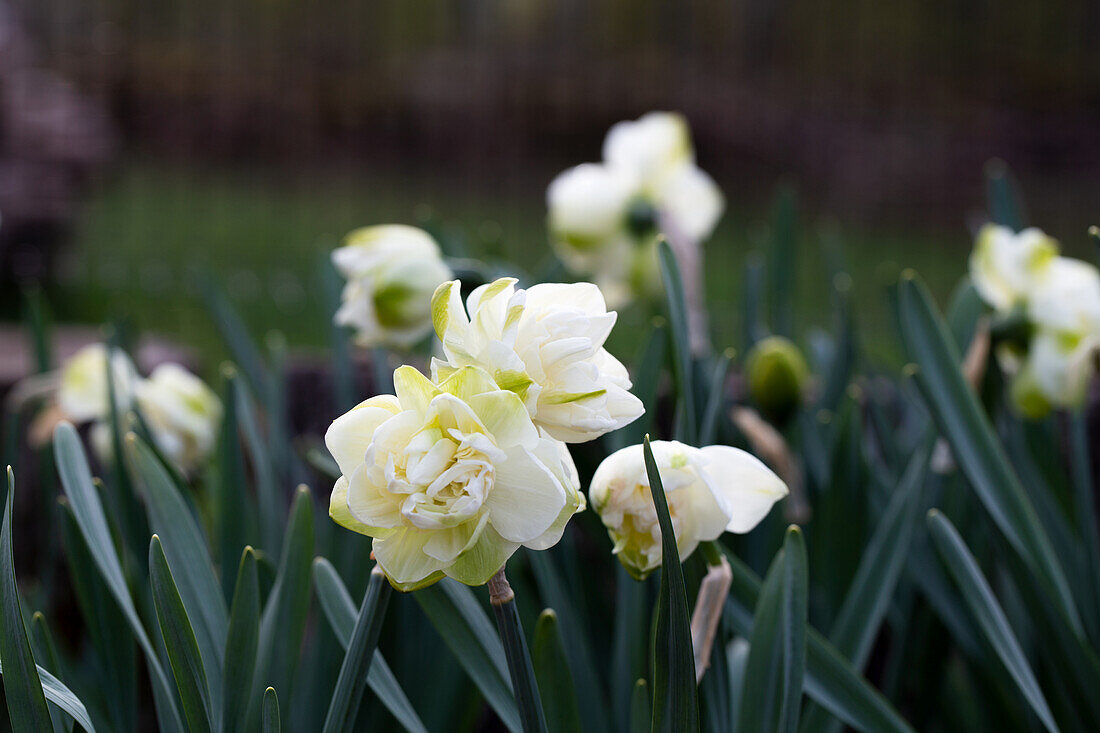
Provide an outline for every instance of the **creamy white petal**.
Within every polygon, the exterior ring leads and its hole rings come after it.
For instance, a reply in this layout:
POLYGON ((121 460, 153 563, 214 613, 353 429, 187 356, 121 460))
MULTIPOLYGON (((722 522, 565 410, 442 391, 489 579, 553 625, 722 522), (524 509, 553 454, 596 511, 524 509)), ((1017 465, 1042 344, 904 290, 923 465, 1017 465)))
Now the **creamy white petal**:
POLYGON ((719 499, 724 506, 729 517, 726 530, 735 533, 746 533, 762 521, 775 503, 787 495, 789 489, 780 478, 756 457, 742 450, 728 446, 717 445, 704 447, 700 451, 706 462, 704 469, 719 499))
POLYGON ((488 502, 492 524, 502 537, 513 542, 523 543, 536 539, 552 526, 566 503, 565 490, 552 471, 525 448, 517 447, 509 451, 506 460, 495 467, 495 483, 488 502))

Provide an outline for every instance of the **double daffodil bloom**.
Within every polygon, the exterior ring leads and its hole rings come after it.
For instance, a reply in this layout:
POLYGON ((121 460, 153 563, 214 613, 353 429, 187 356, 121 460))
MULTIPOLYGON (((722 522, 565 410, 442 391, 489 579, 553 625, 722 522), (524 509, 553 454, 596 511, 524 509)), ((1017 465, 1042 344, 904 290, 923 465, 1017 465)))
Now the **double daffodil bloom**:
POLYGON ((614 311, 608 312, 600 289, 591 283, 539 284, 525 290, 515 288, 515 278, 503 278, 473 290, 463 308, 458 280, 441 285, 431 301, 435 328, 446 360, 433 359, 432 374, 436 382, 469 365, 484 368, 501 388, 517 394, 536 425, 552 437, 570 443, 585 442, 632 422, 645 411, 640 401, 629 392, 631 385, 626 368, 602 347, 618 316, 614 311))
POLYGON ((342 294, 342 303, 335 316, 336 324, 353 327, 358 344, 365 346, 385 345, 409 348, 431 332, 430 303, 435 287, 454 276, 443 260, 438 245, 425 231, 401 224, 360 228, 348 235, 343 246, 332 252, 333 263, 347 281, 342 294))
POLYGON ((1036 417, 1043 415, 1052 407, 1069 408, 1081 405, 1085 399, 1087 387, 1095 371, 1095 355, 1100 343, 1100 271, 1088 262, 1057 256, 1049 263, 1033 288, 1028 301, 1028 318, 1034 329, 1028 348, 1026 359, 1013 385, 1014 402, 1025 415, 1036 417))
MULTIPOLYGON (((653 441, 650 446, 662 479, 681 561, 690 556, 700 542, 717 539, 723 532, 747 533, 766 517, 773 504, 788 494, 788 488, 779 477, 751 454, 736 448, 719 445, 697 448, 674 441, 653 441)), ((662 564, 661 534, 641 445, 634 445, 620 450, 607 457, 594 474, 589 492, 591 505, 600 516, 614 544, 613 551, 632 577, 642 579, 662 564)))
POLYGON ((1016 305, 1025 305, 1033 288, 1059 252, 1058 242, 1036 228, 1030 228, 1017 233, 1006 227, 987 223, 979 232, 969 263, 971 281, 981 297, 991 308, 1000 313, 1008 312, 1016 305))
POLYGON ((1073 408, 1083 403, 1088 385, 1095 371, 1094 356, 1100 343, 1100 272, 1092 264, 1058 255, 1058 243, 1038 229, 1030 228, 1017 233, 1003 226, 988 224, 980 230, 970 261, 970 278, 981 297, 996 313, 1012 322, 1016 318, 1025 326, 998 347, 997 354, 1002 367, 1012 377, 1011 394, 1014 405, 1025 416, 1039 418, 1054 408, 1073 408))
POLYGON ((204 465, 213 452, 222 414, 222 405, 216 394, 199 378, 178 364, 165 363, 156 367, 147 379, 139 381, 135 390, 136 403, 149 428, 153 439, 164 455, 186 473, 191 473, 204 465))
POLYGON ((611 128, 603 145, 603 163, 586 163, 562 172, 550 185, 547 192, 549 233, 558 256, 574 272, 593 276, 614 304, 624 302, 633 294, 660 289, 653 243, 658 230, 698 243, 710 235, 724 207, 724 198, 713 180, 696 166, 688 125, 681 115, 654 111, 634 121, 619 122, 611 128))
POLYGON ((405 591, 431 584, 446 575, 471 586, 485 583, 521 545, 543 550, 558 542, 570 517, 585 506, 575 468, 564 444, 540 435, 517 394, 500 388, 486 370, 461 366, 436 385, 410 366, 403 366, 394 372, 395 395, 373 396, 333 422, 325 440, 342 473, 331 494, 330 515, 340 525, 374 538, 373 554, 393 585, 405 591))

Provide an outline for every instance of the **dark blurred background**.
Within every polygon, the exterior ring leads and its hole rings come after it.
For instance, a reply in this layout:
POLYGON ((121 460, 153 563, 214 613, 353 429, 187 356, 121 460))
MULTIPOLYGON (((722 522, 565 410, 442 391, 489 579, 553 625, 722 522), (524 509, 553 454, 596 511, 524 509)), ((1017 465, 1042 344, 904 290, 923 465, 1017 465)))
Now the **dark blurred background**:
POLYGON ((0 93, 7 106, 0 129, 0 235, 22 240, 28 251, 5 261, 5 277, 45 280, 58 317, 87 322, 120 317, 215 350, 214 331, 194 297, 188 272, 199 266, 215 272, 256 330, 280 329, 294 345, 322 345, 327 315, 315 294, 317 262, 344 232, 356 226, 384 222, 433 222, 461 237, 475 255, 537 262, 549 256, 544 225, 545 185, 564 167, 597 158, 608 125, 653 109, 680 110, 692 124, 700 164, 726 191, 729 208, 709 247, 708 287, 719 344, 735 340, 743 260, 763 235, 771 199, 781 184, 798 190, 802 245, 797 265, 802 329, 815 324, 827 296, 816 242, 825 235, 842 242, 867 328, 887 329, 881 290, 904 265, 918 267, 942 297, 964 271, 973 223, 982 217, 984 166, 994 157, 1008 162, 1028 204, 1028 219, 1059 238, 1069 252, 1087 253, 1085 230, 1100 214, 1100 2, 873 0, 631 0, 538 2, 294 0, 0 0, 0 93), (21 166, 42 220, 20 231, 3 188, 21 166), (53 127, 49 141, 12 135, 26 125, 53 127), (44 172, 43 158, 68 160, 60 177, 44 172), (12 53, 13 27, 25 37, 25 51, 12 53))

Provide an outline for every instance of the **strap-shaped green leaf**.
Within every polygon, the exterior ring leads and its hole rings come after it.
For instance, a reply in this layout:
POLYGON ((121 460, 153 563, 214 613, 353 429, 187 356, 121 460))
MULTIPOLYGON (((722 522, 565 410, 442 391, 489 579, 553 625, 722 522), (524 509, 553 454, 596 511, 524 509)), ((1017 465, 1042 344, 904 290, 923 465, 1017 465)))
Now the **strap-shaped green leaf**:
POLYGON ((70 504, 66 497, 59 497, 63 545, 75 597, 86 624, 90 651, 103 663, 103 671, 98 680, 101 689, 111 690, 112 694, 99 697, 104 702, 106 721, 112 730, 135 730, 137 725, 137 666, 136 643, 126 618, 113 598, 88 550, 70 504))
POLYGON ((609 725, 606 698, 596 665, 589 635, 583 626, 583 616, 578 609, 576 600, 548 552, 532 551, 527 553, 543 602, 555 610, 555 625, 565 641, 565 659, 572 677, 576 681, 578 702, 586 712, 580 729, 597 733, 608 730, 609 725))
POLYGON ((324 726, 324 733, 334 733, 353 730, 359 708, 378 641, 392 589, 381 570, 377 569, 371 573, 369 583, 353 629, 330 703, 324 726))
POLYGON ((532 661, 546 716, 547 726, 550 733, 571 733, 582 729, 576 691, 564 649, 556 614, 552 609, 545 609, 540 615, 536 624, 532 649, 532 661))
MULTIPOLYGON (((319 557, 314 560, 314 586, 323 611, 341 646, 347 650, 357 618, 357 610, 346 588, 332 564, 325 558, 319 557)), ((380 651, 376 650, 367 675, 367 683, 397 721, 412 733, 427 733, 426 729, 389 667, 380 651)))
POLYGON ((698 427, 693 382, 693 364, 688 314, 681 273, 674 253, 668 242, 662 239, 658 244, 659 265, 666 293, 673 350, 673 370, 683 417, 680 439, 691 445, 696 444, 698 427))
POLYGON ((413 595, 446 644, 507 728, 514 733, 519 733, 521 726, 519 715, 513 695, 502 644, 487 615, 470 588, 450 579, 444 579, 433 585, 416 591, 413 595))
POLYGON ((254 685, 261 689, 269 686, 284 690, 288 699, 292 696, 294 680, 305 630, 311 596, 310 588, 312 559, 314 551, 314 523, 312 498, 307 487, 299 486, 287 526, 286 538, 277 574, 262 615, 254 685))
POLYGON ((233 733, 246 729, 249 704, 255 673, 259 636, 261 606, 256 555, 252 547, 246 547, 239 563, 226 635, 223 683, 223 704, 222 729, 224 733, 233 733))
POLYGON ((648 733, 651 728, 651 694, 645 679, 638 679, 632 689, 630 723, 630 733, 648 733))
POLYGON ((203 663, 194 632, 163 550, 160 539, 155 533, 150 541, 149 556, 150 580, 152 595, 164 643, 177 685, 184 714, 190 731, 199 733, 212 730, 210 694, 203 663))
POLYGON ((662 534, 662 566, 654 635, 652 731, 690 733, 699 729, 699 717, 695 671, 686 588, 674 531, 660 474, 653 456, 648 435, 643 441, 645 465, 662 534))
POLYGON ((913 372, 920 391, 941 432, 951 446, 955 459, 996 524, 1078 636, 1083 634, 1082 626, 1067 579, 1042 525, 974 393, 966 383, 960 370, 960 356, 933 304, 927 289, 914 272, 904 274, 899 286, 901 333, 909 354, 918 366, 913 372))
POLYGON ((976 561, 952 524, 942 513, 932 509, 928 516, 928 524, 934 542, 948 570, 985 636, 1018 686, 1021 692, 1046 729, 1052 733, 1058 730, 1050 709, 1020 645, 1002 609, 976 561))
POLYGON ((211 720, 220 719, 224 654, 228 617, 224 598, 207 549, 207 539, 187 503, 180 494, 176 483, 146 443, 131 432, 126 438, 126 455, 133 482, 142 492, 151 529, 161 537, 163 550, 174 572, 173 579, 178 590, 196 639, 204 666, 204 675, 209 687, 211 720))
POLYGON ((278 699, 275 689, 269 686, 264 692, 262 698, 261 729, 263 733, 281 733, 281 717, 278 699))
POLYGON ((237 376, 230 376, 229 380, 234 397, 237 420, 243 432, 250 460, 256 479, 255 484, 262 548, 265 553, 274 556, 280 552, 282 540, 280 518, 284 501, 278 492, 274 463, 264 440, 253 409, 253 400, 246 385, 237 376))
POLYGON ((231 562, 248 542, 250 518, 258 513, 246 490, 246 473, 240 435, 240 425, 237 412, 238 408, 234 383, 237 368, 226 363, 221 370, 224 382, 222 390, 223 414, 217 442, 217 475, 213 487, 215 497, 213 502, 216 554, 221 567, 221 585, 224 598, 231 598, 236 588, 236 568, 231 562))
MULTIPOLYGON (((88 733, 95 733, 95 728, 82 701, 63 683, 47 670, 37 666, 36 670, 41 682, 41 686, 46 700, 55 705, 66 713, 88 733)), ((4 673, 2 663, 0 663, 0 676, 4 673)), ((27 728, 26 730, 35 730, 32 728, 27 728)))
POLYGON ((7 493, 0 536, 0 611, 3 617, 0 621, 0 658, 5 662, 8 672, 2 679, 8 713, 14 730, 41 733, 51 733, 52 725, 45 695, 24 623, 14 566, 12 550, 12 517, 14 490, 14 476, 10 465, 7 469, 7 493))
POLYGON ((72 425, 63 422, 56 429, 54 435, 55 458, 61 482, 87 549, 119 608, 129 623, 133 634, 144 654, 150 672, 159 725, 163 731, 184 731, 184 726, 175 702, 174 686, 170 682, 136 610, 109 530, 103 507, 95 488, 80 439, 72 425))
MULTIPOLYGON (((913 729, 899 714, 885 697, 852 668, 849 662, 822 636, 811 627, 807 630, 805 691, 809 697, 856 730, 878 733, 913 733, 913 729)), ((761 584, 759 577, 739 559, 727 550, 725 554, 734 575, 724 617, 738 635, 751 639, 754 623, 752 610, 757 605, 761 584)))
MULTIPOLYGON (((876 530, 863 552, 863 558, 830 634, 830 640, 839 652, 850 660, 855 669, 862 671, 887 611, 908 555, 910 542, 919 516, 919 499, 931 450, 930 443, 913 456, 898 487, 878 522, 876 530)), ((813 705, 807 711, 800 728, 805 733, 836 729, 835 721, 831 721, 823 708, 813 705)))
MULTIPOLYGON (((614 563, 616 590, 614 609, 615 614, 612 647, 611 698, 618 730, 626 730, 630 725, 632 699, 637 680, 648 673, 647 657, 649 646, 647 637, 650 631, 650 615, 651 607, 647 595, 648 580, 640 582, 632 579, 621 563, 614 563)), ((647 719, 646 730, 649 724, 647 719)))
POLYGON ((795 525, 787 530, 783 547, 772 562, 757 601, 744 684, 738 730, 763 732, 791 733, 797 729, 806 661, 806 627, 808 590, 805 547, 802 533, 795 525))

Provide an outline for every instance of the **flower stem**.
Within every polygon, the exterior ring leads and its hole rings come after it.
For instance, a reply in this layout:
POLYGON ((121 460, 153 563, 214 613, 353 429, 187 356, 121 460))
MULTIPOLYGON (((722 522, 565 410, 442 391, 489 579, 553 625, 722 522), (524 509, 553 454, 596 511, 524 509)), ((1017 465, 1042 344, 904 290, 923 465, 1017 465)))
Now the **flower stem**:
POLYGON ((516 606, 514 594, 506 578, 503 566, 488 582, 490 601, 496 617, 499 632, 504 648, 515 697, 524 733, 547 733, 547 727, 526 641, 516 606))
POLYGON ((376 565, 371 573, 369 582, 341 669, 326 718, 324 729, 325 733, 348 730, 354 726, 357 712, 367 684, 367 677, 377 646, 387 606, 392 590, 380 567, 376 565))

